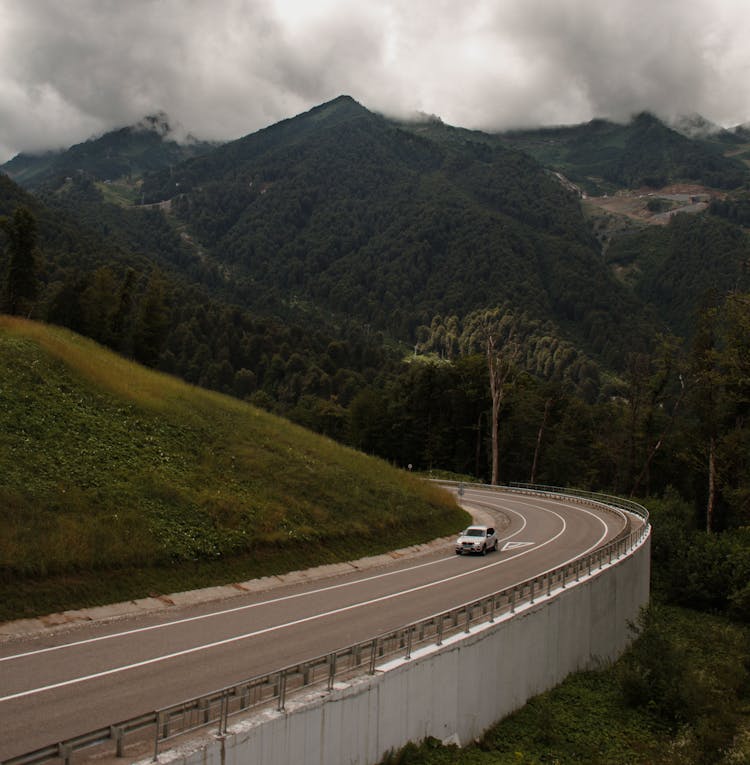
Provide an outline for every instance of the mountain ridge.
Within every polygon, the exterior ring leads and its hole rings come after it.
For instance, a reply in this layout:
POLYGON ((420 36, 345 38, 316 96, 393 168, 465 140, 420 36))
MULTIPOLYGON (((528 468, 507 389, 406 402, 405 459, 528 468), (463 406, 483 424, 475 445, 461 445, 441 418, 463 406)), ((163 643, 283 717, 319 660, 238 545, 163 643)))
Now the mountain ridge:
MULTIPOLYGON (((137 196, 155 207, 107 203, 108 185, 77 175, 57 189, 44 189, 37 199, 84 221, 109 244, 117 242, 122 263, 137 252, 142 275, 151 263, 186 275, 221 302, 228 300, 253 316, 321 330, 331 338, 344 327, 360 348, 380 333, 390 347, 444 348, 441 328, 472 322, 476 313, 500 306, 538 328, 525 333, 532 349, 575 348, 580 360, 570 367, 568 351, 559 355, 572 370, 598 364, 601 374, 619 373, 628 353, 647 348, 655 331, 669 331, 676 312, 653 297, 660 289, 633 288, 644 261, 621 247, 607 259, 575 187, 503 136, 456 128, 430 117, 404 124, 371 112, 349 96, 343 96, 144 177, 137 196)), ((208 348, 199 355, 211 373, 204 376, 183 341, 168 341, 164 367, 223 390, 262 390, 278 397, 278 383, 270 383, 271 364, 252 353, 233 351, 230 357, 208 348)), ((583 132, 561 127, 566 147, 594 134, 623 148, 653 133, 686 146, 652 115, 641 114, 627 127, 600 120, 584 125, 583 132)), ((316 395, 328 389, 348 404, 350 384, 330 384, 331 358, 325 360, 326 374, 314 373, 316 395)), ((730 282, 743 250, 735 246, 723 266, 713 269, 712 283, 730 282)), ((200 321, 175 320, 191 338, 218 336, 200 321)), ((564 370, 545 357, 529 357, 529 368, 559 377, 564 370)), ((672 279, 678 266, 672 255, 670 268, 646 268, 658 279, 672 279)), ((694 294, 714 257, 696 263, 694 294)), ((300 362, 286 348, 281 355, 298 379, 300 362)), ((61 276, 70 295, 76 292, 74 266, 61 276)), ((298 382, 283 394, 295 401, 298 382)), ((348 371, 372 376, 366 366, 348 371)), ((226 313, 212 306, 212 317, 226 313)), ((587 373, 587 396, 593 396, 587 373)))

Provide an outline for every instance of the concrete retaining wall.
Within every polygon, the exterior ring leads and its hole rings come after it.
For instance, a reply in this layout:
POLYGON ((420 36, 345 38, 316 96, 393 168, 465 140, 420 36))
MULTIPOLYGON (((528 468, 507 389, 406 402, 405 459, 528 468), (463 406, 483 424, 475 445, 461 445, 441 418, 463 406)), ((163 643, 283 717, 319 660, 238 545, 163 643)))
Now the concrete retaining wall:
POLYGON ((159 761, 195 765, 374 765, 389 751, 429 736, 466 743, 479 736, 494 723, 524 704, 529 698, 559 684, 569 673, 618 658, 629 642, 628 623, 636 620, 640 607, 648 602, 650 573, 650 536, 630 555, 572 585, 496 621, 446 641, 444 645, 415 651, 410 661, 398 660, 379 667, 376 675, 360 677, 346 684, 337 684, 331 692, 321 691, 291 700, 283 712, 269 711, 233 725, 225 736, 194 746, 163 753, 159 761))

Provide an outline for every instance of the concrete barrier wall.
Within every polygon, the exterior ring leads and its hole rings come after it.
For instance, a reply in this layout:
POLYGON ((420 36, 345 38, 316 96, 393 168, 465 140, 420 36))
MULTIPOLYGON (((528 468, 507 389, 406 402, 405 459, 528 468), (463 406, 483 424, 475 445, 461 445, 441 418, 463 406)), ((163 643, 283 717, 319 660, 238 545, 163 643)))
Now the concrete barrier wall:
POLYGON ((524 704, 530 698, 559 684, 568 674, 616 659, 631 639, 627 624, 636 620, 640 608, 648 602, 650 574, 650 535, 633 553, 567 587, 484 626, 473 628, 471 634, 453 637, 442 646, 421 649, 408 660, 397 660, 378 668, 377 674, 337 684, 331 692, 320 691, 290 700, 283 712, 271 710, 234 724, 225 736, 194 746, 163 753, 159 760, 193 765, 374 765, 389 751, 431 736, 464 744, 480 736, 492 724, 524 704))

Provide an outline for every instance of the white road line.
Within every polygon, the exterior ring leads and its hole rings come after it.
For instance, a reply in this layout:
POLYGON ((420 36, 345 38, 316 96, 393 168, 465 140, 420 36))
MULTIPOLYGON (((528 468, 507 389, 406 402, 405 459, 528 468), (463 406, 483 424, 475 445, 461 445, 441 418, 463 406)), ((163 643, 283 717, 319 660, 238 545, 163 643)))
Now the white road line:
POLYGON ((564 533, 567 527, 565 520, 556 512, 543 508, 536 508, 552 514, 560 519, 563 526, 557 534, 534 548, 526 550, 497 562, 439 580, 395 593, 296 620, 240 635, 153 658, 52 684, 7 695, 0 698, 0 702, 10 701, 44 692, 61 688, 139 668, 175 658, 241 641, 279 630, 346 612, 362 607, 372 605, 480 573, 487 569, 506 564, 508 561, 537 550, 551 543, 564 533))
POLYGON ((146 626, 58 645, 12 655, 0 658, 0 662, 23 658, 112 639, 180 625, 210 618, 249 610, 298 598, 322 593, 363 583, 453 560, 453 556, 399 570, 376 575, 338 584, 245 605, 157 624, 146 626))
MULTIPOLYGON (((561 521, 562 527, 558 533, 538 545, 490 564, 439 580, 405 590, 289 622, 176 652, 80 677, 7 695, 0 698, 1 703, 119 673, 255 637, 282 629, 360 608, 460 579, 506 563, 517 558, 535 551, 553 542, 566 532, 567 526, 565 519, 555 511, 521 500, 521 503, 555 516, 561 521)), ((317 592, 323 592, 361 582, 380 578, 405 571, 401 570, 320 589, 309 593, 300 593, 273 600, 190 618, 170 623, 176 624, 277 602, 317 592)), ((550 569, 565 565, 595 549, 606 537, 609 530, 602 518, 583 508, 577 508, 600 522, 604 529, 599 539, 585 551, 550 569)), ((41 650, 33 654, 114 637, 110 635, 41 650)), ((519 512, 506 507, 510 511, 522 518, 524 522, 522 528, 505 539, 513 537, 526 527, 526 518, 519 512)), ((126 635, 168 625, 164 624, 120 633, 126 635)), ((415 566, 409 571, 452 559, 447 558, 415 566)), ((20 654, 6 659, 17 658, 30 654, 20 654)), ((565 502, 551 501, 564 506, 565 502)))
MULTIPOLYGON (((375 575, 337 584, 245 605, 176 620, 94 637, 11 655, 0 658, 0 663, 90 644, 166 628, 249 610, 263 606, 271 605, 299 598, 323 593, 412 571, 422 568, 454 560, 454 555, 425 563, 412 566, 407 568, 375 575)), ((523 521, 521 529, 504 539, 510 539, 525 528, 527 524, 526 518, 520 513, 509 508, 502 508, 518 515, 523 521)))

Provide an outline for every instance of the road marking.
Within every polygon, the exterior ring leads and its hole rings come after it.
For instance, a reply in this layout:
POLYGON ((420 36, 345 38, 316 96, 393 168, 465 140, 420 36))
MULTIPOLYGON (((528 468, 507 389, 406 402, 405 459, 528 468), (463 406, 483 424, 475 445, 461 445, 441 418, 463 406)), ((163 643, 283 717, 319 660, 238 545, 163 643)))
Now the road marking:
POLYGON ((318 594, 375 580, 449 561, 453 562, 455 555, 410 567, 320 588, 222 610, 147 626, 132 629, 119 632, 43 648, 4 657, 0 657, 0 663, 15 659, 19 659, 60 650, 67 648, 77 647, 111 639, 118 638, 179 625, 253 609, 264 606, 271 605, 298 598, 318 594))
MULTIPOLYGON (((398 570, 356 579, 351 581, 271 599, 199 615, 146 626, 47 647, 4 657, 0 657, 0 663, 85 645, 166 628, 249 610, 263 606, 275 604, 299 598, 323 593, 404 573, 445 562, 455 562, 455 556, 448 557, 398 570)), ((527 526, 527 519, 520 513, 510 508, 503 508, 503 510, 513 512, 523 520, 521 528, 504 539, 509 539, 522 531, 527 526)))
POLYGON ((515 541, 513 542, 508 542, 502 547, 502 551, 506 551, 520 548, 534 545, 534 542, 525 542, 515 541))
MULTIPOLYGON (((485 571, 547 546, 564 534, 567 529, 567 523, 561 515, 553 510, 539 505, 521 501, 521 503, 555 516, 561 521, 562 527, 559 532, 542 543, 492 563, 439 580, 329 611, 316 614, 286 623, 272 626, 251 632, 134 663, 47 685, 10 694, 0 698, 0 702, 9 701, 136 669, 183 656, 245 640, 279 630, 346 612, 362 607, 372 605, 450 582, 485 571)), ((539 576, 567 564, 592 551, 606 538, 609 528, 602 518, 583 508, 577 509, 595 518, 604 528, 600 538, 584 551, 545 571, 540 572, 539 576)), ((234 611, 278 601, 269 601, 229 610, 234 611)), ((318 590, 324 591, 356 583, 352 582, 318 590)), ((361 581, 366 581, 399 572, 388 572, 388 574, 378 575, 361 581)), ((418 568, 447 560, 448 558, 413 567, 418 568)), ((208 614, 201 617, 194 617, 176 622, 189 621, 214 615, 208 614)), ((292 596, 287 596, 276 600, 285 600, 305 594, 300 593, 292 596)), ((509 508, 503 508, 516 514, 525 519, 522 514, 509 508)), ((508 585, 505 589, 522 584, 521 581, 508 585)), ((552 500, 553 504, 566 506, 566 503, 552 500)), ((111 636, 102 637, 80 642, 91 642, 111 636)), ((144 631, 149 628, 140 629, 121 634, 144 631)))
POLYGON ((487 569, 508 563, 509 561, 552 543, 564 533, 567 527, 565 519, 557 513, 546 508, 537 508, 556 516, 562 523, 562 527, 558 533, 536 547, 488 565, 405 590, 314 615, 206 644, 148 659, 138 662, 43 686, 14 693, 0 697, 0 702, 10 701, 44 692, 53 690, 143 667, 183 656, 245 640, 265 634, 353 610, 362 607, 376 604, 398 597, 427 589, 476 574, 480 574, 487 569))

